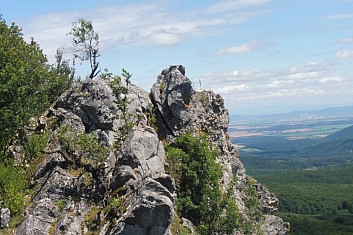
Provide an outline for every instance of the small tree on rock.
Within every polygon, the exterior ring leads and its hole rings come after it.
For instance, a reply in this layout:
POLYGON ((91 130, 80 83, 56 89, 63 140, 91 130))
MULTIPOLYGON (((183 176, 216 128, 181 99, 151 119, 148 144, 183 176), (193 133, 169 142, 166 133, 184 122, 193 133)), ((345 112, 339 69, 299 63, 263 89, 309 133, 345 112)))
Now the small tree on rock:
POLYGON ((73 22, 71 31, 68 34, 73 36, 72 43, 72 48, 74 55, 74 59, 79 58, 81 62, 89 60, 91 68, 91 72, 89 76, 91 79, 98 75, 100 71, 98 68, 99 63, 96 59, 100 56, 99 51, 99 34, 94 31, 93 26, 91 21, 80 18, 77 22, 73 22))

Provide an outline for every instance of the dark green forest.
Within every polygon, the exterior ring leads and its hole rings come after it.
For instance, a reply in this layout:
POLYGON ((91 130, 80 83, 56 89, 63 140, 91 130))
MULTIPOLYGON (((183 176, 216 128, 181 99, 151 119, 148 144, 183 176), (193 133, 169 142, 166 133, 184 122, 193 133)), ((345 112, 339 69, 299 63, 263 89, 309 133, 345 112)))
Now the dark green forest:
POLYGON ((300 235, 324 235, 353 234, 353 156, 352 151, 353 127, 350 126, 323 138, 317 138, 294 140, 289 140, 283 136, 261 136, 240 138, 247 148, 240 150, 240 157, 250 175, 254 176, 259 182, 264 184, 280 199, 278 215, 291 224, 291 234, 300 235))
POLYGON ((279 206, 280 216, 291 223, 292 230, 292 234, 353 234, 353 164, 334 167, 324 168, 316 170, 300 170, 261 176, 257 177, 258 181, 269 187, 271 191, 276 194, 280 201, 279 206))

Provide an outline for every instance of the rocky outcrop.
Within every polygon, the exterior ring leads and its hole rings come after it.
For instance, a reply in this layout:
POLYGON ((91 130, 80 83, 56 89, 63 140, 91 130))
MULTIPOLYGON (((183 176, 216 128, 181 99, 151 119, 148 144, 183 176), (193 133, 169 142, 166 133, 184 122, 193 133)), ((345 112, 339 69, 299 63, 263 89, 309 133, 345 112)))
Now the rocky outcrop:
MULTIPOLYGON (((165 151, 162 141, 172 143, 176 137, 184 133, 206 133, 212 146, 220 149, 217 159, 223 168, 222 185, 226 191, 235 178, 237 183, 233 193, 240 211, 246 217, 246 208, 245 203, 248 185, 256 181, 246 176, 244 167, 238 157, 238 153, 229 140, 227 133, 228 125, 228 112, 224 105, 223 98, 211 91, 194 91, 191 82, 185 75, 185 68, 179 65, 164 69, 149 93, 134 85, 120 80, 118 85, 124 89, 112 89, 112 84, 116 84, 117 80, 100 78, 93 80, 89 79, 81 84, 75 84, 55 102, 52 108, 39 119, 33 121, 21 136, 9 149, 18 164, 28 165, 31 170, 30 186, 34 193, 30 195, 30 204, 25 211, 24 218, 15 230, 15 234, 27 235, 32 234, 90 234, 111 235, 115 234, 160 235, 171 234, 171 228, 177 196, 174 179, 165 172, 165 151), (35 166, 25 153, 25 143, 34 135, 45 136, 46 146, 38 155, 35 166)), ((285 234, 288 230, 287 224, 273 214, 279 201, 264 187, 256 183, 256 190, 264 212, 264 217, 261 227, 265 234, 285 234)), ((190 231, 194 231, 191 222, 181 217, 182 224, 190 231)), ((9 222, 3 219, 5 212, 1 211, 1 227, 9 222)))
MULTIPOLYGON (((192 87, 191 82, 185 75, 185 68, 178 64, 162 71, 161 75, 158 76, 157 81, 153 86, 151 90, 151 98, 157 109, 162 125, 161 131, 168 142, 173 142, 174 137, 184 133, 206 133, 211 144, 221 150, 217 160, 221 163, 223 171, 223 177, 222 182, 225 189, 228 188, 234 176, 237 183, 234 191, 234 195, 237 199, 237 204, 239 209, 244 212, 247 210, 244 202, 247 196, 246 189, 250 183, 257 182, 245 174, 245 169, 238 157, 238 152, 231 143, 227 134, 228 124, 228 112, 224 105, 224 101, 221 96, 211 91, 194 91, 192 87)), ((272 214, 277 210, 278 199, 263 186, 257 183, 255 186, 265 217, 263 221, 262 227, 266 234, 284 234, 289 231, 289 225, 279 218, 272 214)))
MULTIPOLYGON (((26 210, 26 215, 23 221, 15 230, 15 234, 27 235, 32 234, 83 234, 90 231, 95 234, 161 234, 167 234, 173 217, 175 196, 175 188, 173 179, 164 172, 164 148, 153 128, 147 126, 147 115, 152 112, 152 104, 147 93, 136 86, 130 84, 126 95, 129 101, 126 105, 126 110, 129 114, 129 121, 134 124, 131 128, 130 133, 125 139, 121 147, 115 149, 115 138, 120 135, 119 130, 128 122, 122 118, 122 112, 116 103, 117 98, 109 85, 112 80, 97 79, 86 81, 82 84, 77 84, 59 98, 50 110, 41 118, 45 123, 38 132, 39 122, 33 121, 33 128, 27 128, 26 139, 37 133, 49 136, 47 145, 41 154, 41 162, 37 165, 32 174, 31 185, 35 192, 32 196, 31 205, 26 210), (74 149, 76 141, 88 141, 91 134, 104 144, 106 151, 99 164, 94 164, 88 157, 95 154, 79 152, 84 150, 74 149)), ((20 140, 12 148, 19 163, 28 163, 20 140)), ((82 146, 85 142, 79 142, 82 146)))

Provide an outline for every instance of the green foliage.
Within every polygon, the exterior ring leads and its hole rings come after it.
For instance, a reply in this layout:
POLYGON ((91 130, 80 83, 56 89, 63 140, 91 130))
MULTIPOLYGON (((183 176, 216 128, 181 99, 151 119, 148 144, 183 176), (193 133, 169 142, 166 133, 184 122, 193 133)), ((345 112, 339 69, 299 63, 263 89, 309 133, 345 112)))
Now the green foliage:
POLYGON ((0 130, 0 160, 4 158, 4 152, 9 142, 19 130, 23 126, 24 126, 30 117, 39 115, 50 106, 51 103, 64 91, 70 86, 70 79, 67 73, 62 73, 63 64, 55 66, 48 66, 46 58, 39 46, 33 39, 28 44, 24 39, 20 28, 14 24, 7 26, 6 22, 0 16, 0 130))
POLYGON ((260 227, 263 220, 263 216, 262 207, 260 202, 258 198, 258 194, 256 188, 256 183, 254 179, 248 176, 247 181, 247 188, 245 189, 245 193, 246 197, 244 201, 245 205, 247 209, 246 213, 249 219, 249 221, 245 224, 245 228, 246 234, 262 234, 260 227))
POLYGON ((353 164, 348 165, 332 167, 314 170, 298 171, 291 171, 284 173, 280 173, 259 177, 257 177, 258 181, 266 184, 270 191, 276 194, 279 199, 279 208, 280 214, 286 221, 290 222, 294 234, 351 234, 343 231, 353 231, 353 224, 347 224, 345 221, 352 219, 353 213, 353 190, 352 186, 353 180, 353 164), (334 231, 330 232, 325 233, 325 231, 334 231), (339 223, 343 221, 343 225, 339 223))
POLYGON ((74 53, 74 58, 78 58, 82 61, 86 61, 89 60, 91 68, 91 73, 88 78, 93 78, 98 75, 99 71, 97 73, 98 64, 97 59, 100 55, 99 54, 99 34, 94 31, 92 21, 81 18, 77 22, 73 22, 71 31, 67 34, 72 35, 72 49, 74 53))
POLYGON ((122 77, 118 76, 113 77, 115 78, 110 82, 110 85, 116 98, 115 102, 117 106, 118 110, 118 118, 123 119, 124 123, 118 130, 119 134, 116 138, 115 144, 117 148, 121 146, 124 141, 129 133, 130 133, 134 125, 134 124, 130 119, 130 115, 131 115, 128 111, 128 107, 129 101, 127 95, 128 97, 128 89, 131 82, 130 80, 132 75, 124 69, 122 71, 122 77))
POLYGON ((257 177, 258 181, 266 184, 270 191, 276 193, 276 194, 280 200, 279 207, 280 211, 285 212, 303 214, 326 214, 337 213, 341 210, 349 210, 349 205, 353 205, 353 188, 351 187, 353 183, 353 164, 344 166, 325 168, 316 170, 294 171, 283 173, 279 173, 261 177, 257 177))
POLYGON ((167 170, 176 180, 178 196, 177 209, 179 214, 193 222, 197 227, 197 231, 202 234, 232 233, 235 229, 241 230, 241 218, 232 193, 234 188, 230 187, 228 192, 222 193, 220 184, 220 180, 222 173, 220 164, 215 162, 218 151, 212 149, 205 136, 201 135, 195 137, 190 134, 184 134, 176 140, 173 146, 167 147, 167 158, 168 166, 167 170))
POLYGON ((87 133, 79 133, 72 132, 68 126, 64 126, 59 128, 58 133, 59 142, 69 158, 70 159, 66 159, 70 161, 75 165, 72 167, 76 168, 82 165, 89 164, 95 169, 99 169, 100 165, 106 158, 109 152, 109 148, 105 146, 103 142, 99 140, 95 132, 87 133))
POLYGON ((59 200, 54 203, 58 208, 60 212, 63 211, 64 207, 65 209, 66 203, 66 199, 61 199, 59 200))
POLYGON ((25 191, 27 183, 25 179, 26 179, 24 172, 21 168, 15 166, 11 163, 5 164, 0 163, 0 201, 2 201, 5 207, 9 208, 12 214, 12 216, 20 214, 24 208, 23 198, 24 200, 25 191))
POLYGON ((25 144, 25 151, 27 159, 28 159, 32 160, 36 158, 40 155, 42 150, 44 150, 47 144, 49 137, 48 133, 34 133, 27 138, 27 142, 25 144))
POLYGON ((276 214, 286 221, 290 222, 291 228, 290 235, 351 235, 353 230, 353 215, 337 215, 323 216, 305 215, 299 214, 285 213, 281 212, 276 214))
POLYGON ((111 202, 112 207, 116 209, 117 209, 121 206, 122 202, 122 199, 118 197, 114 197, 111 202))
POLYGON ((192 231, 190 231, 190 229, 182 224, 182 222, 180 218, 177 214, 178 213, 174 213, 173 222, 172 220, 171 229, 171 234, 176 235, 192 235, 192 231))

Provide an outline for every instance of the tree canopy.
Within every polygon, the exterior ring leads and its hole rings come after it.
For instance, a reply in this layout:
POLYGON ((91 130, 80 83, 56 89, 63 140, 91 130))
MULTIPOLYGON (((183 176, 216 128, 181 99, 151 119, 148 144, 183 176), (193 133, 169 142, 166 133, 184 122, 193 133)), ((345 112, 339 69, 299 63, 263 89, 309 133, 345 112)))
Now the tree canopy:
POLYGON ((21 29, 13 22, 9 27, 5 21, 0 15, 0 131, 0 161, 4 156, 4 152, 11 139, 20 128, 25 125, 30 117, 39 115, 46 110, 55 99, 69 87, 70 83, 70 69, 66 63, 60 60, 57 65, 49 65, 46 57, 43 53, 38 44, 32 38, 29 43, 25 41, 21 29))
POLYGON ((99 37, 98 33, 94 31, 93 25, 91 21, 82 18, 77 21, 73 22, 71 31, 67 34, 72 35, 72 46, 71 48, 74 54, 74 59, 79 58, 82 62, 87 60, 90 62, 91 72, 88 78, 93 78, 98 75, 100 71, 97 71, 99 63, 96 59, 100 56, 99 51, 99 37))

